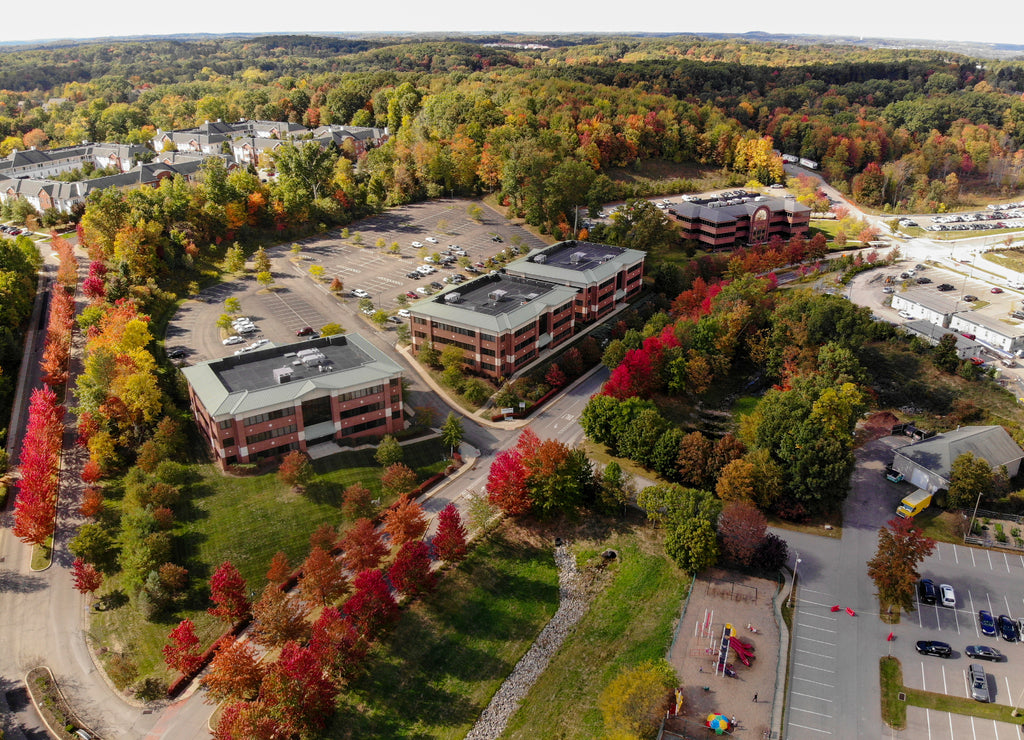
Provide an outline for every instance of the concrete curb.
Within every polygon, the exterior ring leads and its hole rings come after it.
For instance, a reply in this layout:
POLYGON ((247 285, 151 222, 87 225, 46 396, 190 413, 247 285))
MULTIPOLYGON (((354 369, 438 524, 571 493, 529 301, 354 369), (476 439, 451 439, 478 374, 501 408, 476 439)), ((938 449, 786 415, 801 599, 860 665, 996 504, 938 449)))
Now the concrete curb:
POLYGON ((783 709, 785 705, 786 687, 786 678, 788 671, 790 634, 782 615, 781 608, 789 596, 794 586, 793 576, 788 569, 784 569, 782 573, 784 578, 784 583, 777 593, 773 601, 775 616, 780 634, 777 668, 776 689, 773 701, 770 724, 772 731, 772 737, 781 738, 782 734, 783 709))

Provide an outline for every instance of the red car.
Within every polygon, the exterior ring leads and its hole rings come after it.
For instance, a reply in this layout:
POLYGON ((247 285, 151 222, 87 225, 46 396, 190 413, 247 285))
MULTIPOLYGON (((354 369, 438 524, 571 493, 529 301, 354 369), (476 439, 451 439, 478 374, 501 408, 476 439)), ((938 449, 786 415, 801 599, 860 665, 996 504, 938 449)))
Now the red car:
POLYGON ((420 296, 416 293, 412 291, 409 291, 405 294, 407 298, 414 299, 418 299, 420 296))
POLYGON ((971 357, 970 362, 976 366, 980 366, 984 364, 984 360, 978 357, 971 357))
POLYGON ((990 292, 994 294, 999 294, 1003 292, 1002 288, 997 287, 993 287, 990 292))
POLYGON ((961 332, 961 336, 969 340, 974 340, 976 339, 976 335, 972 333, 968 332, 961 332))
POLYGON ((315 333, 312 327, 307 326, 296 331, 296 336, 309 336, 315 333))

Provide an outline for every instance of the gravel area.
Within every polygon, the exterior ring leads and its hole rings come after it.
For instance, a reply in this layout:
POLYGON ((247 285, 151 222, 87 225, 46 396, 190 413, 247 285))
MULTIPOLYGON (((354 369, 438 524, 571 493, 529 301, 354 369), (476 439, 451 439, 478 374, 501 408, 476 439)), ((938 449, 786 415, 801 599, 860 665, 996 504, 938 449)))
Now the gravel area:
POLYGON ((572 555, 564 545, 558 545, 553 554, 559 573, 560 604, 555 614, 503 683, 472 729, 466 736, 465 740, 491 740, 499 737, 505 729, 508 722, 531 687, 544 670, 569 633, 585 614, 594 592, 586 587, 572 555))

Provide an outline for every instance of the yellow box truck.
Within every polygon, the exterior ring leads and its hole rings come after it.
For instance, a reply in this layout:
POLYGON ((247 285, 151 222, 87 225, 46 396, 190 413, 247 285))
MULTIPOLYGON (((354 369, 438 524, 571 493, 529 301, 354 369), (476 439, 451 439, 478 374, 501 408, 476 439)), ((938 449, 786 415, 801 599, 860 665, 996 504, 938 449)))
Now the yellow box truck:
POLYGON ((897 516, 904 518, 911 518, 918 514, 929 506, 932 500, 933 494, 927 491, 921 489, 917 489, 902 500, 896 511, 897 516))

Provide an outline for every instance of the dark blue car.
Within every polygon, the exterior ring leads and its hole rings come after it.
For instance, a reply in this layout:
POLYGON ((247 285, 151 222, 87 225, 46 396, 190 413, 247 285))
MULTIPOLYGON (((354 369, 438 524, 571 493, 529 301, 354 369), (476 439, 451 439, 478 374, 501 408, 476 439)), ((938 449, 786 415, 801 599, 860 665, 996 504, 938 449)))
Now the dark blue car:
POLYGON ((981 610, 978 614, 980 630, 983 635, 988 636, 995 636, 996 632, 996 622, 993 616, 989 611, 981 610))
POLYGON ((1008 615, 1000 615, 998 618, 998 629, 1002 638, 1009 642, 1017 641, 1019 637, 1017 626, 1013 620, 1008 615))

